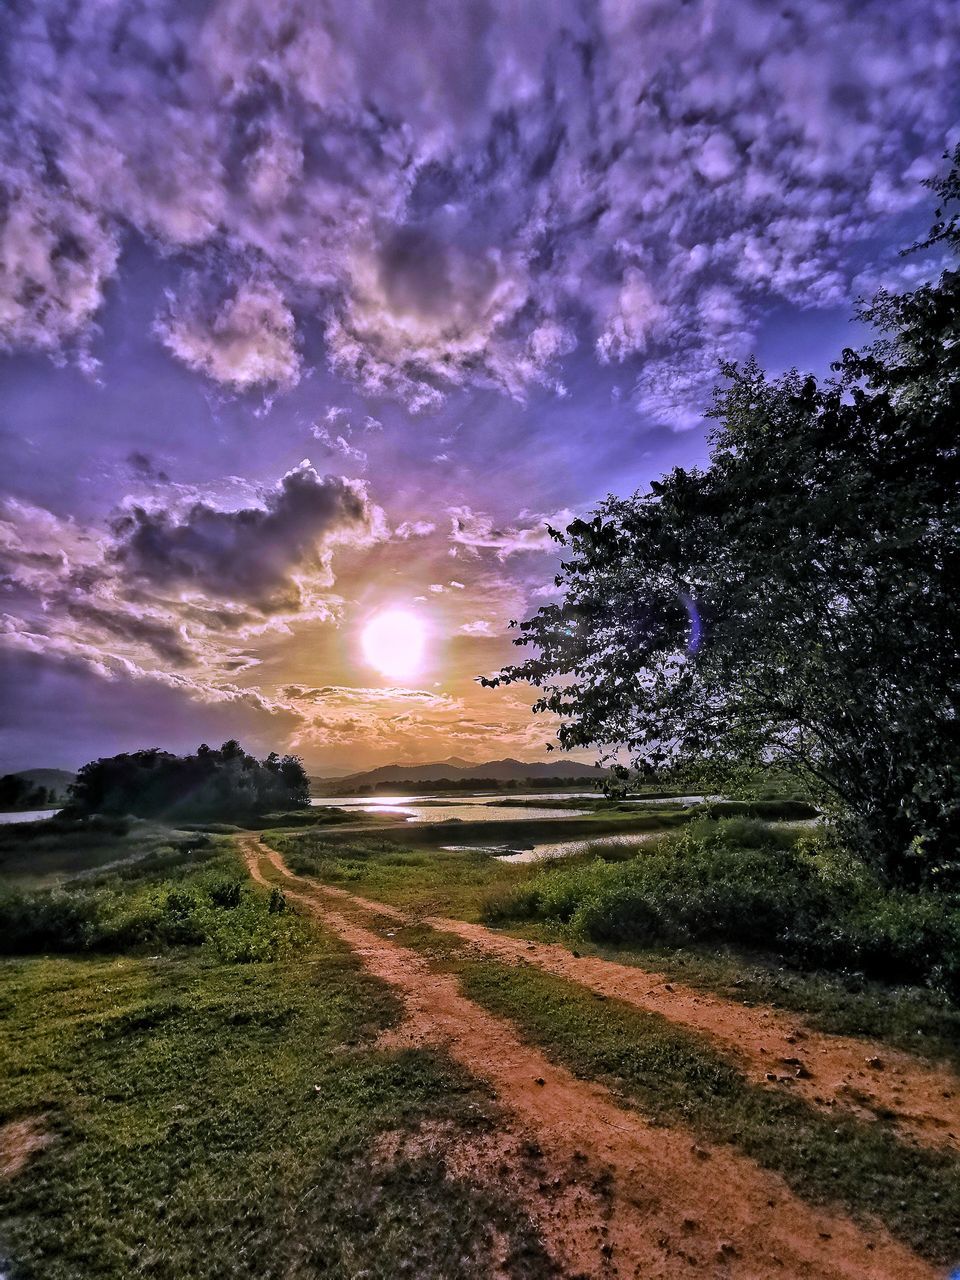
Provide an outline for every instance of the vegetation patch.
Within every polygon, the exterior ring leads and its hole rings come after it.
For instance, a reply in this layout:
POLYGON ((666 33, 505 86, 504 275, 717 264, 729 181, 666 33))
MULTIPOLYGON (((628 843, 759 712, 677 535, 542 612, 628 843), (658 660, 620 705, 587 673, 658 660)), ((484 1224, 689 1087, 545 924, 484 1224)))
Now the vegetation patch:
MULTIPOLYGON (((694 988, 712 991, 732 1000, 794 1011, 813 1027, 831 1034, 877 1039, 932 1061, 950 1060, 960 1069, 960 1008, 941 992, 917 986, 884 984, 856 972, 799 971, 774 958, 725 947, 641 948, 628 945, 591 944, 578 939, 580 949, 622 964, 632 964, 694 988)), ((564 938, 566 931, 536 926, 523 932, 564 938)))
POLYGON ((449 1171, 442 1152, 384 1163, 379 1136, 440 1121, 469 1136, 497 1123, 488 1092, 437 1053, 377 1049, 377 1037, 399 1019, 400 1007, 390 990, 364 973, 346 948, 304 921, 298 951, 252 966, 213 936, 211 946, 175 945, 209 917, 235 918, 249 909, 286 922, 290 913, 268 910, 272 895, 254 893, 228 874, 225 859, 163 879, 145 872, 125 887, 106 883, 95 888, 136 916, 146 902, 177 923, 157 955, 128 950, 0 960, 0 1036, 9 1050, 0 1069, 0 1127, 40 1114, 54 1142, 36 1151, 0 1189, 0 1269, 13 1280, 72 1280, 79 1275, 200 1280, 217 1276, 269 1278, 305 1274, 343 1278, 414 1275, 436 1280, 487 1276, 494 1247, 505 1241, 505 1275, 527 1280, 554 1274, 524 1210, 470 1186, 449 1171))
POLYGON ((210 946, 223 961, 238 962, 270 961, 299 944, 302 929, 288 911, 279 889, 267 896, 242 879, 233 858, 221 856, 220 862, 174 880, 151 881, 143 867, 139 878, 50 890, 7 889, 0 891, 0 954, 77 953, 92 951, 125 951, 136 948, 166 946, 210 946))
POLYGON ((599 942, 682 945, 703 940, 778 953, 794 965, 855 971, 884 981, 924 983, 956 999, 960 994, 960 896, 888 889, 862 864, 838 854, 820 833, 794 838, 752 821, 730 819, 716 823, 696 822, 678 836, 647 847, 643 853, 619 864, 598 860, 570 865, 556 863, 486 901, 484 917, 493 923, 539 920, 564 926, 572 934, 599 942))
POLYGON ((279 852, 294 872, 347 888, 361 896, 427 914, 454 914, 477 920, 482 902, 494 886, 513 886, 529 874, 525 867, 504 863, 482 851, 407 848, 384 838, 334 840, 320 832, 287 833, 272 831, 265 833, 266 843, 279 852))

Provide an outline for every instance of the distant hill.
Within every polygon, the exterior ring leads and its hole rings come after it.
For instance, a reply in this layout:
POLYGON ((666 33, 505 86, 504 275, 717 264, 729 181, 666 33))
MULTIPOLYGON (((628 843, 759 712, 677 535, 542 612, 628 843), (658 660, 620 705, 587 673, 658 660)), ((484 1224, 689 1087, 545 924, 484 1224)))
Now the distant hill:
POLYGON ((76 775, 66 770, 51 768, 37 768, 16 772, 13 776, 21 778, 35 786, 41 786, 54 789, 58 795, 65 795, 68 787, 75 781, 76 775))
POLYGON ((574 761, 560 759, 550 763, 529 762, 507 759, 486 762, 472 765, 455 757, 445 761, 419 765, 385 765, 338 779, 338 785, 346 789, 383 784, 424 783, 446 781, 494 780, 504 782, 520 782, 558 777, 578 782, 597 781, 607 776, 608 771, 574 761))

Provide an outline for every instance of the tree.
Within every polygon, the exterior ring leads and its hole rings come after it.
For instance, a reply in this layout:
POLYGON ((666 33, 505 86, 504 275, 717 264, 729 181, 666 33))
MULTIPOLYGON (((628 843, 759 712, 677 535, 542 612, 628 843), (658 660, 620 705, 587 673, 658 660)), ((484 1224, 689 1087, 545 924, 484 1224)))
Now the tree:
POLYGON ((302 807, 309 805, 309 780, 299 757, 270 755, 262 762, 247 754, 236 740, 228 740, 218 751, 202 744, 196 754, 179 757, 155 748, 93 761, 81 768, 71 789, 68 813, 79 816, 95 813, 125 814, 172 819, 234 819, 253 817, 270 811, 302 807))
MULTIPOLYGON (((542 690, 534 709, 558 713, 562 747, 599 746, 605 759, 626 755, 638 768, 703 765, 720 782, 742 770, 776 762, 801 779, 828 806, 850 844, 892 881, 910 883, 942 877, 960 836, 960 728, 956 714, 960 667, 960 470, 957 435, 960 418, 960 273, 948 267, 936 282, 900 295, 881 293, 863 314, 880 332, 867 351, 844 350, 829 381, 797 373, 769 380, 755 362, 724 366, 725 383, 715 392, 708 467, 674 471, 632 498, 608 498, 590 519, 576 521, 556 537, 566 552, 557 582, 564 599, 521 624, 517 644, 537 651, 486 684, 528 681, 542 690)), ((960 197, 960 149, 949 177, 935 186, 943 204, 929 241, 958 252, 960 231, 949 206, 960 197)))

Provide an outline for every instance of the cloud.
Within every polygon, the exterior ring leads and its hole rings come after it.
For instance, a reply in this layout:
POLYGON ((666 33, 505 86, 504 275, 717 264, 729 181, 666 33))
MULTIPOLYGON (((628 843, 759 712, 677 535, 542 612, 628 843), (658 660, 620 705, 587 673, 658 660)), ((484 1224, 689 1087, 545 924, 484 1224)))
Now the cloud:
POLYGON ((167 311, 156 320, 154 330, 168 350, 191 368, 236 391, 266 386, 288 391, 299 382, 301 370, 294 318, 276 284, 257 278, 233 280, 228 270, 215 274, 190 273, 178 294, 167 294, 167 311))
POLYGON ((326 427, 315 424, 311 429, 311 433, 326 449, 328 453, 337 454, 364 467, 369 459, 365 451, 350 444, 349 440, 344 435, 339 434, 334 437, 326 427))
POLYGON ((490 622, 486 620, 476 620, 463 624, 459 629, 459 633, 470 636, 492 636, 494 633, 490 622))
POLYGON ((369 394, 397 397, 413 410, 431 410, 458 389, 484 386, 520 400, 538 385, 562 395, 564 358, 579 344, 603 361, 623 362, 637 409, 678 429, 697 421, 719 357, 747 351, 771 302, 818 308, 846 301, 886 225, 927 198, 918 181, 953 137, 953 79, 960 41, 960 9, 944 0, 898 5, 819 0, 788 8, 751 0, 666 6, 656 0, 584 6, 565 0, 428 7, 408 5, 214 0, 209 3, 78 0, 72 6, 7 6, 0 18, 7 73, 2 105, 8 128, 0 165, 0 344, 91 362, 97 315, 129 227, 172 258, 184 273, 155 326, 173 356, 234 392, 291 388, 304 373, 298 317, 320 321, 329 364, 369 394))
POLYGON ((498 528, 490 516, 474 511, 467 505, 447 508, 451 521, 451 540, 456 546, 476 555, 483 550, 494 551, 500 561, 520 552, 539 552, 556 551, 556 544, 550 536, 547 526, 563 529, 573 520, 573 512, 567 509, 544 515, 521 513, 522 523, 498 528))
POLYGON ((437 527, 435 523, 423 520, 405 521, 398 525, 394 532, 395 538, 404 541, 416 538, 426 537, 435 532, 437 527))
POLYGON ((266 611, 291 607, 302 597, 299 576, 307 573, 327 585, 332 581, 329 566, 330 548, 338 543, 367 541, 374 533, 376 517, 362 483, 335 476, 322 477, 306 459, 264 496, 263 506, 226 510, 198 501, 181 515, 134 505, 115 519, 112 528, 116 541, 110 555, 127 577, 157 586, 190 589, 229 600, 249 602, 266 611))
POLYGON ((0 596, 6 609, 2 630, 8 644, 42 655, 82 662, 104 677, 174 679, 177 689, 197 688, 200 700, 208 700, 259 661, 257 647, 268 634, 290 635, 297 622, 335 621, 341 604, 333 592, 332 558, 337 546, 364 546, 387 535, 382 511, 371 503, 363 483, 320 474, 305 460, 262 495, 258 505, 228 506, 220 499, 172 489, 169 506, 160 510, 128 498, 108 528, 87 527, 41 508, 11 499, 0 500, 0 596))

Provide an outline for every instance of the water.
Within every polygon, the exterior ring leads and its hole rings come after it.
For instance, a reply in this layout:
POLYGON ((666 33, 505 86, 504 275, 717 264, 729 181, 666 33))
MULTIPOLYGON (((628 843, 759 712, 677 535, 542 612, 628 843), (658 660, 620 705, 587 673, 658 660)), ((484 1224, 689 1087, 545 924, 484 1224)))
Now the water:
MULTIPOLYGON (((330 806, 352 811, 401 817, 408 822, 436 824, 454 819, 473 822, 518 821, 581 815, 590 811, 586 809, 569 809, 544 805, 525 807, 504 805, 503 796, 478 794, 455 797, 451 799, 416 795, 328 797, 312 799, 313 806, 330 806)), ((523 796, 524 800, 547 801, 561 799, 595 797, 596 793, 550 793, 541 795, 523 796)))
POLYGON ((498 861, 510 863, 531 863, 550 858, 568 857, 583 853, 598 845, 619 845, 633 847, 662 836, 664 832, 635 832, 592 836, 585 839, 558 842, 538 843, 527 849, 512 849, 507 846, 481 846, 447 845, 442 847, 447 851, 460 852, 485 852, 497 857, 498 861))
POLYGON ((55 809, 36 810, 7 812, 0 812, 0 824, 11 823, 33 822, 51 818, 61 810, 55 809))
MULTIPOLYGON (((590 809, 574 809, 550 805, 551 801, 601 798, 597 791, 568 791, 529 794, 515 797, 524 801, 524 806, 505 804, 503 794, 476 793, 451 797, 432 795, 390 795, 323 797, 311 799, 311 805, 338 807, 346 810, 394 816, 409 822, 438 823, 454 819, 473 822, 517 821, 580 816, 590 813, 590 809), (540 801, 541 805, 526 807, 530 801, 540 801)), ((704 796, 682 796, 668 798, 633 797, 624 802, 639 805, 690 805, 702 802, 704 796)))

